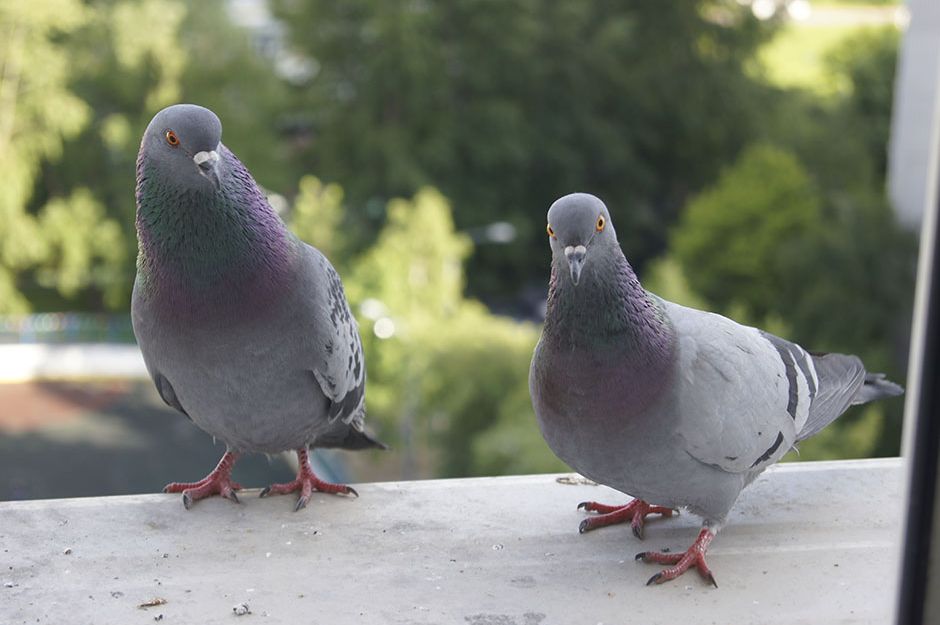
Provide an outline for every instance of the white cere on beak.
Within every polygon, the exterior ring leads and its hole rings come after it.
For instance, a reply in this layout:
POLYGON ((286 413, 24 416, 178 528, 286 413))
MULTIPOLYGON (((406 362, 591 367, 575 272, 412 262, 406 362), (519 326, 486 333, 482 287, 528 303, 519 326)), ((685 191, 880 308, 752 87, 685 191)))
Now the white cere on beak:
POLYGON ((205 163, 213 164, 218 161, 220 157, 216 151, 212 150, 213 151, 201 151, 195 154, 193 157, 194 162, 199 166, 201 166, 205 163))
POLYGON ((577 246, 567 246, 564 251, 569 267, 572 282, 576 286, 578 285, 584 263, 586 252, 586 247, 582 244, 577 246))
POLYGON ((583 257, 586 253, 586 247, 583 245, 576 246, 569 246, 565 247, 564 252, 567 258, 571 258, 573 254, 578 254, 583 257))

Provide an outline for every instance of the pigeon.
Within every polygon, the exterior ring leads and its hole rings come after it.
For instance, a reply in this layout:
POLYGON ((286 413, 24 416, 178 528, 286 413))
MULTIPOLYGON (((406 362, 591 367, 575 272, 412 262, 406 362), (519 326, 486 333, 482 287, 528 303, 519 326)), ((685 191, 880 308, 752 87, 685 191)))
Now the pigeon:
POLYGON ((593 514, 581 521, 580 532, 627 521, 640 539, 647 514, 667 516, 682 507, 704 519, 698 538, 682 553, 642 552, 636 560, 669 566, 649 579, 647 585, 667 582, 695 567, 706 581, 718 587, 705 559, 707 548, 722 527, 740 491, 799 442, 817 433, 852 405, 901 394, 904 390, 880 374, 867 373, 858 356, 809 352, 796 344, 716 314, 671 303, 643 289, 621 249, 606 205, 592 194, 574 193, 556 200, 548 211, 547 233, 553 256, 544 329, 534 352, 529 380, 531 398, 541 433, 555 454, 582 475, 634 497, 627 505, 612 506, 589 501, 578 506, 593 514))
POLYGON ((143 135, 137 161, 136 186, 137 273, 132 296, 132 325, 148 371, 163 402, 187 416, 210 436, 225 443, 226 451, 215 469, 199 482, 167 484, 163 492, 180 492, 187 510, 197 500, 218 494, 237 503, 240 486, 231 479, 232 466, 241 454, 296 451, 300 467, 295 481, 265 487, 260 496, 300 491, 295 510, 305 507, 312 491, 359 496, 351 487, 319 480, 310 466, 308 451, 310 447, 355 449, 386 448, 364 429, 366 371, 358 328, 347 301, 339 275, 325 256, 290 233, 244 165, 221 141, 222 123, 212 111, 193 104, 177 104, 157 112, 143 135))

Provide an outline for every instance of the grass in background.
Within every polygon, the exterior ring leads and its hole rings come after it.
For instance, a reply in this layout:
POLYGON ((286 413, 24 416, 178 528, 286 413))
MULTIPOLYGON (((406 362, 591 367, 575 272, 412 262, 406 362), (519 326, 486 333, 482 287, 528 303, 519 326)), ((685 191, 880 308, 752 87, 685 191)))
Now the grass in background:
MULTIPOLYGON (((762 48, 757 56, 758 70, 765 75, 770 82, 783 88, 804 88, 823 96, 833 95, 849 87, 826 70, 826 56, 848 37, 861 31, 878 27, 868 23, 855 23, 848 20, 839 24, 819 24, 791 21, 785 24, 773 39, 762 48)), ((811 3, 815 11, 823 10, 884 9, 902 4, 897 0, 829 0, 824 3, 811 3)))
POLYGON ((776 85, 787 88, 803 88, 811 90, 821 95, 831 95, 837 93, 844 87, 827 71, 825 63, 826 55, 848 37, 860 30, 860 26, 852 25, 824 26, 810 26, 802 24, 790 23, 782 28, 778 34, 759 53, 758 60, 768 79, 776 85))

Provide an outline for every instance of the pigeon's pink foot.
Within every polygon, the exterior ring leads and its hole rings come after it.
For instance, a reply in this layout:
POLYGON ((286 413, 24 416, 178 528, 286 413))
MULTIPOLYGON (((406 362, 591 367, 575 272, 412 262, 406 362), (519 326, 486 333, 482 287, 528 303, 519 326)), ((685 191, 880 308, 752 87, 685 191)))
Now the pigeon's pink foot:
POLYGON ((648 580, 647 585, 658 584, 677 578, 693 566, 697 568, 700 575, 717 588, 717 583, 705 560, 705 552, 715 535, 709 528, 703 528, 696 540, 687 551, 681 554, 671 554, 656 552, 643 552, 636 555, 637 560, 662 564, 674 565, 654 575, 648 580))
POLYGON ((231 481, 231 472, 238 455, 232 452, 226 452, 223 456, 215 469, 208 475, 198 482, 186 483, 170 483, 164 487, 163 492, 168 493, 182 492, 184 508, 189 509, 195 501, 217 494, 239 504, 238 498, 235 491, 242 489, 241 485, 231 481))
POLYGON ((295 512, 306 506, 313 491, 335 494, 350 494, 358 497, 358 493, 351 487, 344 485, 325 482, 319 479, 313 472, 310 466, 307 449, 297 449, 298 458, 300 466, 297 478, 291 482, 280 484, 273 484, 267 487, 260 493, 261 498, 271 494, 286 494, 300 490, 300 494, 295 508, 295 512))
POLYGON ((604 526, 630 521, 634 535, 639 539, 643 539, 643 529, 645 522, 645 517, 650 514, 659 514, 665 517, 669 517, 678 512, 672 508, 651 505, 640 499, 634 499, 628 504, 621 506, 612 506, 590 501, 583 502, 578 505, 578 509, 583 509, 589 512, 597 512, 598 514, 584 519, 579 526, 579 532, 583 533, 604 526))

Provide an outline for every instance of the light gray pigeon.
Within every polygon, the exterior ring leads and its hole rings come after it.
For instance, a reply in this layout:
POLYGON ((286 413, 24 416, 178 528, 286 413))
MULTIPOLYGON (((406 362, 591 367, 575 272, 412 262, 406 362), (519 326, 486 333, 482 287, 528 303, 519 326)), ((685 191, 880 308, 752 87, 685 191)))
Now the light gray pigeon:
POLYGON ((221 141, 222 126, 215 113, 202 107, 180 103, 158 112, 145 131, 138 154, 136 195, 139 254, 132 300, 132 322, 146 365, 160 395, 167 404, 191 418, 200 428, 226 444, 227 450, 215 470, 197 483, 169 483, 163 492, 182 492, 184 506, 215 493, 238 502, 230 471, 240 453, 296 450, 301 465, 296 481, 268 486, 260 495, 300 491, 296 509, 306 506, 312 490, 356 495, 350 487, 320 481, 309 466, 308 446, 356 449, 385 447, 363 431, 365 368, 357 324, 350 311, 339 276, 322 253, 293 236, 265 198, 249 172, 221 141))
POLYGON ((694 565, 706 580, 717 585, 705 562, 706 550, 726 519, 741 490, 800 441, 818 432, 852 405, 903 393, 901 387, 865 370, 859 358, 850 355, 810 353, 795 344, 721 316, 677 305, 644 290, 621 250, 606 205, 593 195, 578 193, 559 198, 549 209, 547 229, 553 256, 545 325, 530 368, 530 393, 541 432, 556 455, 584 476, 635 497, 628 505, 612 506, 587 501, 578 506, 596 514, 581 522, 580 532, 628 520, 639 539, 646 514, 670 515, 673 508, 684 507, 704 518, 703 529, 685 553, 642 552, 637 559, 671 566, 650 578, 648 585, 674 579, 694 565))

